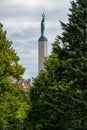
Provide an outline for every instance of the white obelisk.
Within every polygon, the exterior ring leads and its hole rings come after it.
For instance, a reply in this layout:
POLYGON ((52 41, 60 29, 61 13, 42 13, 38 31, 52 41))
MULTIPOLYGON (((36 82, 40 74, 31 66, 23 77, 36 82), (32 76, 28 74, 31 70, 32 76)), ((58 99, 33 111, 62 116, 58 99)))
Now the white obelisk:
POLYGON ((41 25, 41 35, 38 41, 38 72, 39 72, 44 69, 44 63, 43 65, 45 57, 47 57, 47 52, 48 52, 47 48, 48 46, 48 42, 46 41, 48 41, 46 37, 44 35, 44 31, 45 27, 44 23, 45 19, 45 15, 43 12, 42 16, 41 25))

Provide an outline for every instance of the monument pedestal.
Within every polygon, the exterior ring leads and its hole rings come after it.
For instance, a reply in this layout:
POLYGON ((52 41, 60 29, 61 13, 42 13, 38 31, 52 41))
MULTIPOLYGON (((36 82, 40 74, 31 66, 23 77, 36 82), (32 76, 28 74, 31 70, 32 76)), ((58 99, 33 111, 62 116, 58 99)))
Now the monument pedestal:
POLYGON ((38 44, 38 72, 41 72, 39 71, 44 69, 44 61, 47 56, 47 51, 48 53, 47 49, 48 43, 45 41, 40 41, 38 44))

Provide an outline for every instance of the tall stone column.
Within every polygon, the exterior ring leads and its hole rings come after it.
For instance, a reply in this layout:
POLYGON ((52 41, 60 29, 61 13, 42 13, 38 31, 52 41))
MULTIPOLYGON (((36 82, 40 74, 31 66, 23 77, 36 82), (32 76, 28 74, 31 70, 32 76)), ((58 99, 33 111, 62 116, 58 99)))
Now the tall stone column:
POLYGON ((38 41, 38 72, 39 72, 44 69, 44 63, 43 65, 44 61, 44 60, 47 56, 48 48, 47 49, 48 45, 48 41, 46 37, 44 35, 45 26, 44 22, 45 20, 45 16, 43 12, 42 16, 41 27, 41 35, 38 41))

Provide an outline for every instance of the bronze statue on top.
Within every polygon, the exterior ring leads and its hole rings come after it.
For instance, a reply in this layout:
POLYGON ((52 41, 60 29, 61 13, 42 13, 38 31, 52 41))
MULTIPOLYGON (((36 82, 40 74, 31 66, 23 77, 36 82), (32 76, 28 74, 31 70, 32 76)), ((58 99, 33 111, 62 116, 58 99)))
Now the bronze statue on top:
POLYGON ((45 19, 45 15, 43 11, 42 17, 41 26, 41 36, 44 36, 44 31, 45 27, 44 23, 45 19))
POLYGON ((39 41, 47 41, 47 39, 44 35, 45 25, 44 20, 45 22, 45 16, 44 11, 42 15, 41 26, 41 35, 39 39, 39 41))

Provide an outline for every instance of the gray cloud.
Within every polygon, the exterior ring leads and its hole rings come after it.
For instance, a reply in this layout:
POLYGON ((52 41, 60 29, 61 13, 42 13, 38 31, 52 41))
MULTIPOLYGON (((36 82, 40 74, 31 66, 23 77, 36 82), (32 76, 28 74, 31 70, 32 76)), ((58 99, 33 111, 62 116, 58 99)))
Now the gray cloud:
POLYGON ((4 25, 4 27, 7 31, 7 38, 13 41, 13 47, 19 56, 20 57, 20 61, 19 63, 23 65, 26 69, 24 76, 24 78, 29 78, 37 76, 38 68, 38 39, 40 36, 40 29, 41 15, 43 11, 44 11, 46 15, 45 28, 46 26, 45 33, 46 37, 48 38, 49 48, 48 53, 49 51, 49 55, 51 51, 51 45, 54 41, 57 34, 61 34, 61 27, 59 21, 60 20, 64 22, 67 22, 67 14, 69 13, 68 9, 70 5, 70 0, 66 1, 67 0, 57 0, 53 1, 47 0, 6 0, 1 0, 0 3, 0 20, 4 25))

